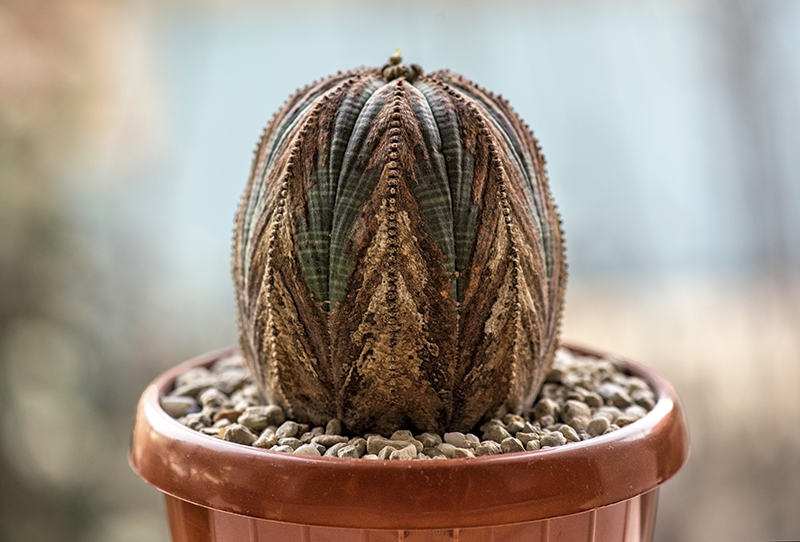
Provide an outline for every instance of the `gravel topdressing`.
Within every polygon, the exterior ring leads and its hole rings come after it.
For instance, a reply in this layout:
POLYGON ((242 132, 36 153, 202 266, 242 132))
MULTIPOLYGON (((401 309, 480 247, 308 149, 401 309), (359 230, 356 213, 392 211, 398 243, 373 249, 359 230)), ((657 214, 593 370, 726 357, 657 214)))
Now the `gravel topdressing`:
POLYGON ((324 426, 313 427, 288 419, 280 406, 265 404, 240 355, 217 360, 209 369, 202 367, 190 369, 176 378, 173 391, 160 398, 161 408, 184 425, 212 437, 280 452, 300 455, 395 460, 460 458, 537 450, 566 445, 612 432, 641 418, 655 405, 655 394, 646 382, 625 372, 616 360, 575 355, 561 348, 532 409, 521 416, 511 414, 485 422, 477 429, 479 434, 454 432, 441 435, 430 433, 414 434, 406 430, 395 431, 392 435, 344 435, 340 420, 332 419, 324 426))

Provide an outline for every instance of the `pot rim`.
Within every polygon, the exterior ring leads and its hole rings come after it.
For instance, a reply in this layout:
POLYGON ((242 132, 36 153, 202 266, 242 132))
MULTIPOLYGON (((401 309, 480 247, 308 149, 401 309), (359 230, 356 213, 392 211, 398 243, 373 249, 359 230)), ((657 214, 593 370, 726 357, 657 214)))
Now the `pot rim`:
POLYGON ((157 377, 142 394, 137 410, 128 463, 140 477, 166 494, 205 507, 265 520, 333 527, 387 529, 444 529, 487 526, 534 521, 578 513, 623 501, 654 489, 673 476, 686 462, 689 454, 688 427, 682 407, 672 386, 660 374, 632 360, 585 347, 561 344, 575 354, 616 359, 633 375, 645 379, 658 397, 655 407, 639 420, 612 433, 556 448, 520 453, 436 461, 399 461, 297 456, 223 441, 183 426, 160 408, 159 398, 179 374, 194 366, 205 365, 239 351, 234 345, 190 359, 157 377))

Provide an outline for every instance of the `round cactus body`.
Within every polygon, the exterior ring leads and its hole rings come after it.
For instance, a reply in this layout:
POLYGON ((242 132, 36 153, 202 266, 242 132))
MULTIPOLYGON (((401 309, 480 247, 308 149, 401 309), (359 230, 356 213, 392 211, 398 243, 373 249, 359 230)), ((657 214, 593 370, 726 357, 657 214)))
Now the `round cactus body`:
POLYGON ((297 91, 274 117, 262 135, 236 221, 233 270, 240 320, 240 342, 245 359, 268 400, 284 407, 295 419, 320 425, 337 416, 349 430, 387 433, 402 428, 437 431, 468 430, 487 415, 520 411, 532 403, 555 354, 566 279, 566 268, 560 222, 548 190, 544 157, 530 131, 504 100, 449 70, 424 75, 418 65, 404 66, 396 55, 384 68, 363 68, 329 77, 297 91))

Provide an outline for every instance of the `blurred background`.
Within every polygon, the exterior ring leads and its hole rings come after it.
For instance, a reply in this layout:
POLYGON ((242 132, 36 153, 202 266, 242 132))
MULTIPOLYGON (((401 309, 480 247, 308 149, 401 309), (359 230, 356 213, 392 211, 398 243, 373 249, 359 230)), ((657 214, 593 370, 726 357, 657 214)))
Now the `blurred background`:
POLYGON ((656 541, 800 540, 800 3, 789 1, 567 1, 487 2, 446 0, 266 2, 193 0, 0 0, 0 541, 167 542, 162 496, 131 472, 126 457, 136 400, 148 382, 163 370, 187 358, 237 340, 229 262, 233 218, 260 129, 294 89, 337 70, 384 63, 395 47, 428 71, 448 67, 507 97, 536 133, 547 157, 552 190, 564 218, 570 268, 564 335, 569 340, 616 352, 644 362, 668 377, 682 396, 689 418, 693 449, 689 464, 662 489, 656 541))

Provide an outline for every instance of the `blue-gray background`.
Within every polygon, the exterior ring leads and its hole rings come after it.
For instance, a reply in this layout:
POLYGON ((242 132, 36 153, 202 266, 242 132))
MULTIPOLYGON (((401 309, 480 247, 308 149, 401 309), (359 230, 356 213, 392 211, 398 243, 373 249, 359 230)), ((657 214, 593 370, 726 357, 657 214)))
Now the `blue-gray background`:
POLYGON ((248 173, 255 141, 269 118, 294 89, 337 70, 384 63, 395 47, 428 71, 448 67, 505 96, 536 133, 547 157, 552 191, 564 218, 570 270, 564 337, 639 359, 669 377, 685 401, 691 427, 693 454, 688 466, 663 489, 657 526, 657 541, 800 539, 800 177, 800 3, 788 1, 528 2, 426 1, 394 2, 339 1, 285 2, 146 0, 7 0, 0 4, 0 541, 167 541, 161 497, 128 470, 126 452, 135 400, 151 378, 182 359, 235 341, 236 327, 229 263, 233 215, 248 173))

